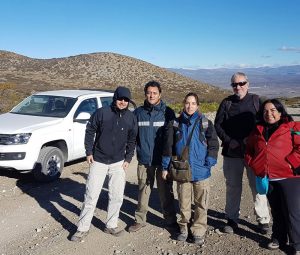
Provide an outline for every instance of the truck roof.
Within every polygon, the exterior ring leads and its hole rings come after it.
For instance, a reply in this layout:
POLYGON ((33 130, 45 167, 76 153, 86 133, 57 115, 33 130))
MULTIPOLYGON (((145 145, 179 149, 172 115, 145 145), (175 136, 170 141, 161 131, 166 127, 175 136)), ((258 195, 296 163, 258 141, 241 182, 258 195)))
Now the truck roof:
POLYGON ((84 89, 80 89, 78 90, 58 90, 48 91, 38 92, 34 94, 37 95, 43 95, 60 96, 71 97, 76 98, 80 96, 93 94, 97 94, 103 96, 112 96, 113 94, 113 92, 109 92, 104 90, 94 90, 84 89))

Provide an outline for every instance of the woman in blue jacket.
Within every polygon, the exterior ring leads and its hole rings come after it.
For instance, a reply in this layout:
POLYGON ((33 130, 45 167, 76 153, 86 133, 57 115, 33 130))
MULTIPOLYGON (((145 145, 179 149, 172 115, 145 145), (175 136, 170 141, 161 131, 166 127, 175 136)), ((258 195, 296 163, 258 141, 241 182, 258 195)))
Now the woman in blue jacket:
POLYGON ((163 156, 162 163, 163 168, 162 177, 166 180, 172 156, 176 156, 180 158, 182 151, 186 144, 195 123, 197 123, 193 131, 189 147, 189 155, 188 160, 191 171, 191 181, 183 182, 177 182, 177 188, 181 218, 178 223, 180 227, 180 233, 176 239, 180 241, 185 241, 188 237, 188 224, 190 223, 192 211, 192 195, 193 195, 195 207, 194 212, 194 218, 190 228, 194 243, 202 246, 204 242, 204 238, 207 228, 207 216, 209 192, 210 187, 209 182, 209 178, 211 175, 211 167, 216 164, 219 145, 216 132, 211 121, 207 119, 204 115, 199 112, 199 99, 196 93, 190 93, 185 96, 183 103, 184 107, 182 114, 176 119, 168 124, 166 130, 163 156))

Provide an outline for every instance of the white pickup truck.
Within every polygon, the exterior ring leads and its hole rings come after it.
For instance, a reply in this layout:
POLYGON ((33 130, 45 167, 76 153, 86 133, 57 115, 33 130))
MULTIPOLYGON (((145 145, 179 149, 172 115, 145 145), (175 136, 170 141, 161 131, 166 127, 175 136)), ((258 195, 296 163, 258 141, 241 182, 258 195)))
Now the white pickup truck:
POLYGON ((47 182, 55 180, 59 178, 64 167, 64 163, 81 158, 85 156, 84 140, 86 124, 92 113, 98 108, 110 105, 113 99, 113 93, 104 91, 80 90, 56 90, 36 93, 29 97, 13 108, 10 112, 0 115, 0 168, 7 168, 22 171, 32 171, 34 176, 38 181, 47 182))

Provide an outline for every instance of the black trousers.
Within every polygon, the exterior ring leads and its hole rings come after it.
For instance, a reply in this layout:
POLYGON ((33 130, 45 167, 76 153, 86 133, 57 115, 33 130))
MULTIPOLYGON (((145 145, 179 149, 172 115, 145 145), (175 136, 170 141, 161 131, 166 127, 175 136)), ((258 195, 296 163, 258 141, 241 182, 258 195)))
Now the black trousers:
POLYGON ((272 237, 278 240, 280 245, 283 246, 287 243, 288 239, 290 244, 296 251, 300 251, 300 178, 289 178, 281 180, 275 181, 270 181, 269 191, 267 195, 269 203, 271 208, 271 212, 273 219, 272 233, 272 237))

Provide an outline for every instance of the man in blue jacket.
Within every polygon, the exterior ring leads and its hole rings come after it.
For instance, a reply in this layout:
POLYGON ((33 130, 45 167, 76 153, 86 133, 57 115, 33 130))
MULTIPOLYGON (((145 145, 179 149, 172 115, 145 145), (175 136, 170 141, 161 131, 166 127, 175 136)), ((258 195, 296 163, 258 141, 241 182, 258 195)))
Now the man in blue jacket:
POLYGON ((90 168, 86 184, 86 190, 82 209, 77 227, 77 231, 70 240, 78 242, 82 240, 88 233, 94 212, 106 175, 108 175, 109 182, 108 187, 109 198, 106 225, 104 232, 116 236, 120 236, 124 231, 117 228, 118 219, 121 205, 122 205, 125 185, 125 173, 133 156, 135 147, 137 131, 137 123, 134 114, 128 110, 128 106, 131 99, 131 94, 128 88, 124 87, 118 87, 114 94, 112 106, 98 109, 93 115, 89 121, 86 128, 85 144, 87 159, 90 168))
POLYGON ((162 167, 161 167, 163 143, 163 136, 164 128, 167 123, 175 118, 174 111, 165 104, 161 99, 161 87, 159 83, 155 81, 150 81, 145 86, 144 90, 146 99, 143 106, 141 106, 135 110, 134 114, 136 115, 138 123, 137 152, 138 167, 137 174, 139 187, 138 204, 135 214, 135 223, 127 229, 130 232, 136 232, 146 225, 146 217, 150 195, 156 178, 162 212, 168 226, 171 227, 176 227, 177 223, 176 212, 174 206, 174 199, 172 183, 162 179, 162 167))

